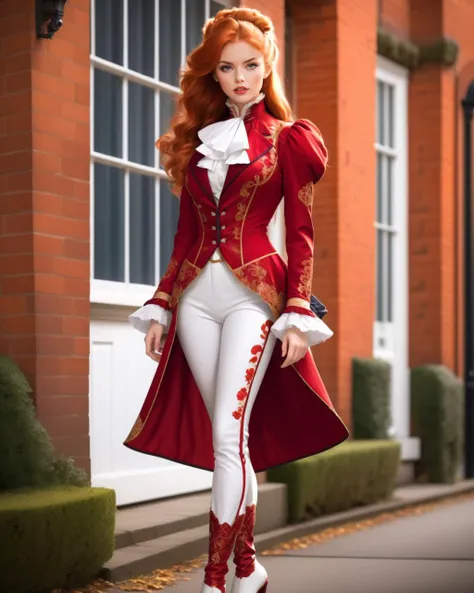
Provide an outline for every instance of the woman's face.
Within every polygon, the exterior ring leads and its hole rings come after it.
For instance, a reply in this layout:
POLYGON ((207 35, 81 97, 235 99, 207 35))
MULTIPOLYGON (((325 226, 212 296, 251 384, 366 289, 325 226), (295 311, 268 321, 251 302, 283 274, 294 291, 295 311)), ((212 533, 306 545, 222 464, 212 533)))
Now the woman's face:
POLYGON ((265 71, 265 67, 263 54, 250 44, 244 41, 237 41, 226 44, 222 51, 220 59, 215 71, 215 75, 224 93, 238 106, 242 106, 256 98, 259 94, 262 88, 264 78, 270 73, 265 71))

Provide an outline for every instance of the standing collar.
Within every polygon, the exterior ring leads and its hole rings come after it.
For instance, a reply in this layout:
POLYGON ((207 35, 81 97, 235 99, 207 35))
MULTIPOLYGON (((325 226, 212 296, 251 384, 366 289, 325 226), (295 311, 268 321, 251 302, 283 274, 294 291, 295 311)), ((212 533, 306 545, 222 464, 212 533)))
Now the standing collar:
POLYGON ((245 104, 242 109, 241 113, 239 113, 239 110, 236 104, 234 103, 228 98, 225 103, 229 110, 231 117, 238 117, 245 121, 252 119, 265 111, 265 105, 264 101, 265 95, 262 91, 255 99, 245 104))

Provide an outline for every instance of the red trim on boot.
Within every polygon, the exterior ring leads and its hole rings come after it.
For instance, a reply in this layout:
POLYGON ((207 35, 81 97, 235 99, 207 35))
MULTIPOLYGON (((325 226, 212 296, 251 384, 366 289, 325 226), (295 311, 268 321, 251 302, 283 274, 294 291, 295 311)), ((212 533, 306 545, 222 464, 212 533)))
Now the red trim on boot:
POLYGON ((236 570, 235 575, 239 578, 249 577, 255 570, 255 561, 256 553, 254 545, 254 531, 256 515, 256 504, 246 507, 244 519, 241 529, 237 536, 234 552, 234 562, 236 566, 236 570))
POLYGON ((206 585, 219 589, 220 593, 225 593, 225 578, 228 571, 228 565, 227 563, 233 548, 237 534, 241 529, 244 518, 243 514, 238 516, 232 525, 225 523, 221 524, 214 513, 211 508, 210 513, 209 553, 208 562, 205 568, 205 576, 204 581, 206 585))

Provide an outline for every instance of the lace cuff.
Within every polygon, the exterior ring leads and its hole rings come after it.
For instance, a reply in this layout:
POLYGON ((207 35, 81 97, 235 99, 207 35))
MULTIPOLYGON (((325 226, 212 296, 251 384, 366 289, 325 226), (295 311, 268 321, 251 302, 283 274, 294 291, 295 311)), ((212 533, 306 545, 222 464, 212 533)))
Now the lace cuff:
POLYGON ((308 315, 292 312, 288 313, 283 313, 272 326, 271 329, 275 336, 282 341, 286 330, 291 327, 295 327, 307 335, 308 341, 308 345, 311 346, 325 341, 330 338, 333 334, 332 330, 318 317, 312 317, 308 315))
POLYGON ((149 328, 150 321, 154 320, 164 326, 164 334, 168 331, 172 315, 171 311, 169 311, 158 305, 149 304, 142 307, 129 316, 128 318, 133 327, 139 331, 146 334, 149 328))

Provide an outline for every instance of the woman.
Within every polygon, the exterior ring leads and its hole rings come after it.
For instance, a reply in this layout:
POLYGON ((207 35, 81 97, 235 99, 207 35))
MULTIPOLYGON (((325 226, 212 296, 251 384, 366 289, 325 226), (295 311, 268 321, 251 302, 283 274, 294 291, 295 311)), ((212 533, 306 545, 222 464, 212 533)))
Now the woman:
POLYGON ((135 450, 213 471, 209 551, 202 593, 225 593, 226 564, 233 550, 236 572, 231 593, 265 593, 268 581, 266 570, 256 559, 253 538, 257 497, 256 472, 316 453, 341 443, 349 433, 335 411, 318 374, 309 346, 328 339, 333 333, 310 308, 313 257, 312 188, 324 173, 328 154, 318 129, 309 120, 292 121, 291 112, 275 69, 278 52, 271 21, 256 10, 236 8, 220 12, 204 26, 202 44, 190 54, 181 82, 182 93, 170 131, 157 141, 167 173, 180 196, 180 213, 172 257, 153 297, 129 318, 134 326, 145 333, 147 355, 160 363, 139 416, 125 444, 135 450), (288 266, 267 237, 267 227, 284 195, 288 266), (155 353, 165 332, 167 336, 161 358, 155 353))

